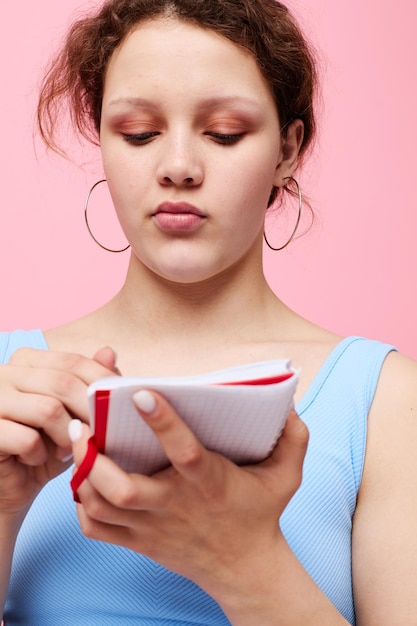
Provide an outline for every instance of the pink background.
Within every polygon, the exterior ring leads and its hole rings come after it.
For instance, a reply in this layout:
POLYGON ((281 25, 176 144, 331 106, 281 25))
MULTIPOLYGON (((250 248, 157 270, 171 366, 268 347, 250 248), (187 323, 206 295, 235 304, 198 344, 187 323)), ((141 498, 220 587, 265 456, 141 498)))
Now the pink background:
MULTIPOLYGON (((265 253, 267 277, 279 296, 302 315, 340 334, 361 334, 396 344, 404 353, 417 358, 415 271, 417 263, 416 160, 414 156, 417 136, 416 35, 417 6, 414 0, 398 0, 393 11, 391 4, 375 0, 336 1, 332 0, 288 0, 288 4, 301 18, 305 28, 320 50, 323 84, 323 100, 320 136, 313 158, 299 179, 309 196, 317 218, 312 230, 283 253, 265 253)), ((0 253, 1 291, 0 322, 1 329, 49 327, 78 316, 101 304, 115 292, 122 280, 129 255, 112 255, 97 248, 88 237, 83 220, 83 204, 86 191, 102 175, 98 153, 78 150, 77 165, 47 154, 38 142, 35 155, 33 136, 33 117, 37 87, 43 65, 60 38, 73 12, 96 4, 90 0, 39 0, 23 4, 6 2, 2 8, 2 35, 0 42, 2 93, 0 112, 2 154, 1 173, 0 253)), ((100 234, 110 247, 124 244, 123 236, 116 232, 108 207, 109 221, 100 234)), ((267 234, 275 242, 272 221, 267 234)), ((92 206, 92 217, 97 206, 106 189, 92 206)))

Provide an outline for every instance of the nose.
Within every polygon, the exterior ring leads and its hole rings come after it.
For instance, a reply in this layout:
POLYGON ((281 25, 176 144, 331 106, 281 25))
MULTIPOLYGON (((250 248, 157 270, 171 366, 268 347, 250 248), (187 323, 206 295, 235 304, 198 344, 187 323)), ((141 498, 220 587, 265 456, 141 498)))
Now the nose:
POLYGON ((192 140, 187 140, 183 137, 178 139, 178 137, 170 141, 164 142, 163 151, 163 155, 159 164, 157 172, 158 182, 165 186, 192 187, 200 185, 203 179, 203 166, 195 144, 192 140))

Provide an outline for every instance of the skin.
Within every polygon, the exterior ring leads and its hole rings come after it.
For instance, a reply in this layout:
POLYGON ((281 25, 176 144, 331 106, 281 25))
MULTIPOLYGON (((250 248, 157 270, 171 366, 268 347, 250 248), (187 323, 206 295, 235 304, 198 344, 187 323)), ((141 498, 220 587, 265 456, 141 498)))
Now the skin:
MULTIPOLYGON (((265 211, 272 185, 283 186, 285 177, 293 175, 302 138, 302 123, 295 120, 283 137, 271 92, 250 55, 214 33, 172 20, 156 20, 140 24, 112 56, 105 77, 101 139, 104 169, 117 213, 133 251, 125 283, 113 300, 85 318, 45 333, 50 351, 19 350, 0 372, 0 555, 3 598, 6 592, 12 546, 24 515, 42 485, 69 465, 61 460, 72 448, 66 429, 71 421, 75 465, 82 461, 89 433, 85 391, 89 383, 116 370, 116 356, 109 344, 117 348, 117 365, 124 374, 188 374, 266 358, 290 358, 303 371, 298 396, 302 395, 339 338, 307 322, 288 309, 269 289, 262 272, 262 236, 265 211), (194 230, 184 231, 161 229, 154 211, 164 201, 181 201, 194 205, 204 216, 194 230), (236 141, 225 140, 224 136, 239 135, 236 141)), ((101 454, 79 492, 82 503, 77 508, 82 530, 87 537, 119 544, 145 554, 196 582, 219 602, 232 624, 299 625, 347 624, 306 573, 286 543, 279 526, 280 515, 299 486, 308 438, 307 429, 295 413, 290 415, 285 431, 270 459, 256 466, 238 468, 220 455, 205 450, 163 398, 154 393, 154 410, 138 412, 155 432, 173 466, 152 477, 127 474, 101 454)), ((409 496, 417 490, 416 436, 416 364, 394 353, 386 360, 369 417, 369 432, 364 475, 354 521, 353 568, 358 625, 416 624, 417 604, 413 587, 417 574, 417 503, 409 496)))
MULTIPOLYGON (((219 46, 213 46, 213 35, 197 29, 186 29, 190 45, 196 52, 198 62, 174 40, 181 28, 162 23, 156 29, 142 28, 133 33, 111 59, 107 72, 102 111, 101 144, 105 173, 120 220, 140 264, 161 278, 175 283, 200 284, 223 273, 223 280, 228 281, 228 272, 238 269, 244 271, 242 260, 252 263, 259 253, 259 241, 262 237, 265 211, 272 186, 282 185, 286 167, 277 114, 270 90, 257 69, 254 59, 218 36, 219 46), (151 216, 162 200, 187 201, 204 213, 205 223, 193 233, 174 236, 160 231, 151 216), (225 50, 229 60, 219 77, 218 65, 223 63, 225 50), (219 86, 220 77, 230 87, 226 90, 219 86), (235 72, 243 56, 243 71, 235 72), (153 78, 161 75, 162 67, 166 70, 163 80, 153 78), (141 56, 140 73, 137 68, 138 52, 141 56), (152 135, 143 141, 134 138, 139 135, 145 136, 152 135), (161 38, 166 41, 166 47, 161 50, 161 38), (243 227, 236 230, 237 219, 243 227), (133 135, 126 142, 124 135, 133 135)), ((287 149, 295 160, 302 135, 301 121, 290 128, 287 149)))

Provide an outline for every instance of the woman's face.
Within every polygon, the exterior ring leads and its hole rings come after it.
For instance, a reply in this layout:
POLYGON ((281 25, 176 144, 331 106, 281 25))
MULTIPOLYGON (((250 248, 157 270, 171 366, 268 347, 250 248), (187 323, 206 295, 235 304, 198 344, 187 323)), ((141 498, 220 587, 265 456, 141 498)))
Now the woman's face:
POLYGON ((100 137, 105 174, 120 221, 138 261, 161 277, 174 282, 195 283, 220 275, 248 259, 260 262, 264 216, 272 186, 283 184, 294 150, 282 145, 276 108, 270 89, 251 55, 234 44, 211 31, 173 19, 155 19, 140 24, 114 53, 109 62, 105 79, 100 137))

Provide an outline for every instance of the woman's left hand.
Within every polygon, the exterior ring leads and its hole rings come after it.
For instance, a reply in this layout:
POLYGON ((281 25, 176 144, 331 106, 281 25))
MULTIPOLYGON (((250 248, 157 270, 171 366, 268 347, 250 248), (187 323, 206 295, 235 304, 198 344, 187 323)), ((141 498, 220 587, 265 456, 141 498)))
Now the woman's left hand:
MULTIPOLYGON (((89 538, 120 545, 145 555, 166 567, 192 580, 220 602, 224 593, 235 592, 239 581, 250 581, 259 566, 284 541, 278 524, 280 516, 301 482, 303 462, 308 442, 308 430, 295 412, 290 413, 286 426, 271 456, 260 464, 241 467, 203 446, 163 397, 154 392, 142 391, 135 398, 135 403, 142 417, 155 433, 171 463, 170 467, 150 477, 126 473, 109 458, 99 454, 91 472, 77 492, 81 502, 77 507, 82 531, 89 538)), ((75 419, 71 425, 74 459, 77 466, 83 461, 90 432, 88 427, 75 419)))

